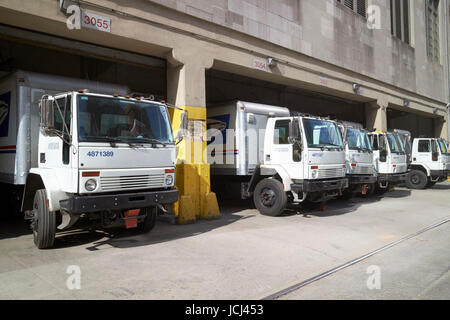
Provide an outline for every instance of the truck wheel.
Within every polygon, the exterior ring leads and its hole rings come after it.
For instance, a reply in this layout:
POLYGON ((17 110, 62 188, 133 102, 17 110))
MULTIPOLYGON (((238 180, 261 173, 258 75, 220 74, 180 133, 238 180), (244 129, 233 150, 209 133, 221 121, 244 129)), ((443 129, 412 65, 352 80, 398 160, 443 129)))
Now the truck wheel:
POLYGON ((421 171, 417 170, 413 170, 407 175, 406 184, 408 188, 413 189, 425 189, 428 182, 428 178, 427 178, 426 174, 421 171))
POLYGON ((52 247, 54 243, 56 230, 56 220, 54 212, 50 212, 47 206, 47 200, 46 193, 45 189, 41 189, 36 192, 34 199, 33 208, 34 217, 32 222, 33 236, 35 245, 40 249, 43 249, 52 247))
POLYGON ((376 184, 368 184, 368 187, 365 195, 362 194, 361 196, 364 197, 371 197, 374 193, 376 188, 376 184))
POLYGON ((254 203, 259 212, 264 215, 273 216, 278 216, 282 214, 286 207, 287 203, 287 195, 283 189, 283 185, 278 180, 274 179, 264 179, 258 183, 255 189, 253 197, 254 203))
POLYGON ((147 233, 151 231, 154 227, 156 223, 157 217, 157 211, 155 207, 149 207, 141 209, 141 212, 146 215, 145 219, 140 223, 138 225, 137 230, 141 232, 147 233))

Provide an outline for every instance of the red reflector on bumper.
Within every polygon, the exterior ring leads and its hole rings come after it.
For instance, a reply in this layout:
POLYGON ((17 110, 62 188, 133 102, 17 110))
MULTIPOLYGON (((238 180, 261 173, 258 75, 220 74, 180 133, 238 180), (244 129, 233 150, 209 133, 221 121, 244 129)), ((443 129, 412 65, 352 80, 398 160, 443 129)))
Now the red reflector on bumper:
POLYGON ((82 175, 82 177, 96 177, 100 176, 100 172, 83 172, 82 175))
POLYGON ((124 212, 124 215, 126 227, 128 229, 132 228, 136 228, 138 223, 137 216, 139 215, 140 211, 140 209, 134 209, 132 210, 128 210, 124 212))

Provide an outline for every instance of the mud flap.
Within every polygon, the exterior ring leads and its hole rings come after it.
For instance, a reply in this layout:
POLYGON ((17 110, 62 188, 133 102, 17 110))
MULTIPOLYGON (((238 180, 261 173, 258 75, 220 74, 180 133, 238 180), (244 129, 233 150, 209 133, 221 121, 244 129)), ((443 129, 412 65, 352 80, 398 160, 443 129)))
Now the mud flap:
POLYGON ((61 215, 62 217, 62 221, 60 225, 58 225, 57 229, 59 230, 63 230, 71 228, 75 223, 79 220, 80 216, 79 214, 73 214, 64 210, 60 210, 61 215))

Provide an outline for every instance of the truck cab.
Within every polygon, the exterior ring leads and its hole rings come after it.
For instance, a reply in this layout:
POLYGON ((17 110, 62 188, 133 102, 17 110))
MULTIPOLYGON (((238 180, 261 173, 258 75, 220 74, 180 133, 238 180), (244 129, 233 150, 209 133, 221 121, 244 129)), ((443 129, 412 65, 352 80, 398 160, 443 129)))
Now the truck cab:
POLYGON ((343 193, 347 198, 355 193, 359 193, 365 195, 373 191, 375 184, 377 181, 377 176, 373 162, 373 153, 372 146, 369 139, 368 133, 361 124, 343 121, 339 121, 338 123, 342 133, 344 141, 346 156, 346 174, 349 181, 349 188, 343 193))
POLYGON ((343 190, 348 187, 348 181, 346 177, 345 152, 342 136, 337 125, 334 121, 308 116, 297 116, 295 117, 274 117, 268 119, 265 133, 263 162, 253 176, 249 185, 248 192, 252 194, 255 205, 261 213, 269 215, 280 215, 287 205, 296 205, 305 201, 319 203, 341 195, 343 190))
POLYGON ((399 135, 393 132, 376 131, 368 134, 372 145, 373 153, 373 161, 375 169, 377 173, 377 184, 374 190, 380 193, 386 192, 390 186, 394 186, 405 182, 408 170, 407 157, 404 146, 399 135))
POLYGON ((63 230, 70 228, 83 216, 99 222, 103 227, 122 226, 149 231, 153 228, 158 210, 166 210, 164 206, 177 201, 179 192, 174 188, 175 178, 175 146, 167 106, 162 103, 126 96, 91 93, 85 89, 53 95, 43 95, 40 104, 40 125, 36 134, 39 136, 35 154, 37 165, 30 168, 26 181, 22 205, 22 209, 31 221, 36 247, 47 248, 53 245, 56 229, 63 230))
POLYGON ((446 181, 448 176, 450 175, 450 155, 448 147, 444 139, 436 138, 416 138, 413 140, 412 147, 410 169, 406 182, 408 187, 412 189, 423 189, 428 187, 432 187, 435 183, 446 181))

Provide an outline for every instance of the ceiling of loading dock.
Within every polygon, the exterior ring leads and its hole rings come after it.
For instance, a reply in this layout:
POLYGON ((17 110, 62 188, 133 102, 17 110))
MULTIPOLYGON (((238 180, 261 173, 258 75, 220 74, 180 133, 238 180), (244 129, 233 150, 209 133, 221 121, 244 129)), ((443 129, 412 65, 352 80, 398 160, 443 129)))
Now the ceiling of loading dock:
POLYGON ((366 118, 365 113, 365 104, 360 102, 349 100, 334 96, 293 87, 234 74, 212 69, 207 71, 206 79, 207 101, 207 105, 232 100, 239 100, 287 107, 294 111, 302 112, 320 116, 328 116, 342 120, 357 122, 365 125, 366 118))
POLYGON ((0 78, 18 69, 89 80, 95 80, 108 83, 113 83, 128 86, 133 93, 151 94, 166 97, 166 64, 165 60, 98 46, 36 33, 25 32, 26 38, 12 38, 6 33, 10 28, 4 30, 0 28, 0 78), (49 42, 37 42, 29 39, 35 35, 38 40, 45 40, 49 42))

